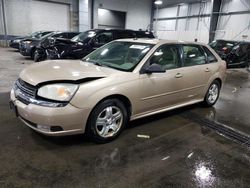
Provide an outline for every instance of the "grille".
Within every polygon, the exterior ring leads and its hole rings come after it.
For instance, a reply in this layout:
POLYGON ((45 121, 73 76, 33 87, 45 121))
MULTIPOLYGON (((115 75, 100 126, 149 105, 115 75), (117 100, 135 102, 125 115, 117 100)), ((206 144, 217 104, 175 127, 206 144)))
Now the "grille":
POLYGON ((27 83, 20 79, 18 79, 16 83, 17 88, 21 90, 20 91, 24 94, 28 95, 33 98, 35 98, 37 88, 36 90, 36 87, 33 86, 27 83))
POLYGON ((36 87, 29 84, 20 79, 18 79, 15 83, 15 88, 14 86, 15 94, 16 98, 23 102, 25 104, 29 104, 31 101, 31 99, 35 99, 37 89, 36 87))
POLYGON ((24 47, 24 43, 22 41, 20 44, 20 47, 24 47))

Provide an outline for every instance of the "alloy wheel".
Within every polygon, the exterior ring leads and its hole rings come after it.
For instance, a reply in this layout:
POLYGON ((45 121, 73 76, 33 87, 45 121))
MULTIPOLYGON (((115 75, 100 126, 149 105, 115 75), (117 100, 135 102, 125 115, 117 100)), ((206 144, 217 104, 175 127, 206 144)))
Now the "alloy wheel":
POLYGON ((209 89, 208 97, 208 101, 211 105, 212 104, 217 100, 219 92, 219 88, 217 84, 212 84, 209 89))
POLYGON ((97 131, 98 135, 104 138, 112 137, 113 136, 119 131, 122 126, 123 120, 123 114, 121 110, 121 109, 116 106, 109 106, 107 107, 101 111, 97 117, 95 125, 96 133, 97 131))

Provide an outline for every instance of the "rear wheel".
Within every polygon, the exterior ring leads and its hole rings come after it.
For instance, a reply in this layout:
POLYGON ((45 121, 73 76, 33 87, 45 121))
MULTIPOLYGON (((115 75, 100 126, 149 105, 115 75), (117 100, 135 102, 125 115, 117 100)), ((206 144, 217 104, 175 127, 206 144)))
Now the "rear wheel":
POLYGON ((208 107, 213 106, 217 101, 219 97, 220 91, 221 86, 220 85, 219 81, 215 80, 216 81, 213 81, 211 85, 209 87, 203 102, 204 105, 208 107))
POLYGON ((87 125, 87 129, 86 131, 89 137, 94 141, 100 143, 105 143, 113 140, 118 137, 124 128, 127 122, 128 118, 128 114, 126 109, 123 103, 120 101, 116 99, 108 99, 100 103, 95 107, 90 116, 87 125))

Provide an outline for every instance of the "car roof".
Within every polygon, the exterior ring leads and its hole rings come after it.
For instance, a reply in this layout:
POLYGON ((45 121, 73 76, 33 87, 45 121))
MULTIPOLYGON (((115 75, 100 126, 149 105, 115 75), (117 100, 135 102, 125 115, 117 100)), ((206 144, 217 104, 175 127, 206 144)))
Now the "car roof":
POLYGON ((170 40, 160 39, 156 39, 140 38, 135 38, 131 39, 119 39, 115 41, 133 42, 143 43, 150 44, 189 44, 198 45, 207 46, 206 44, 198 42, 185 41, 177 40, 170 40))

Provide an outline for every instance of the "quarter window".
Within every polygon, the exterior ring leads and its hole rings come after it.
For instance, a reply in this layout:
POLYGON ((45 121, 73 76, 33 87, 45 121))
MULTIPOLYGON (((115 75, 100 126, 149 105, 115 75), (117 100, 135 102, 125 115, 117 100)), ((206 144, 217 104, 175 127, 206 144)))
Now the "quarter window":
POLYGON ((185 67, 190 66, 205 64, 206 62, 206 58, 202 49, 198 46, 185 45, 183 46, 184 58, 184 65, 185 67))
POLYGON ((207 59, 208 63, 211 63, 219 61, 217 59, 213 54, 207 47, 203 46, 203 48, 207 56, 207 59))
POLYGON ((168 45, 164 45, 155 51, 150 61, 150 64, 157 64, 161 66, 163 70, 167 70, 172 69, 179 67, 179 57, 178 48, 175 46, 168 45))

